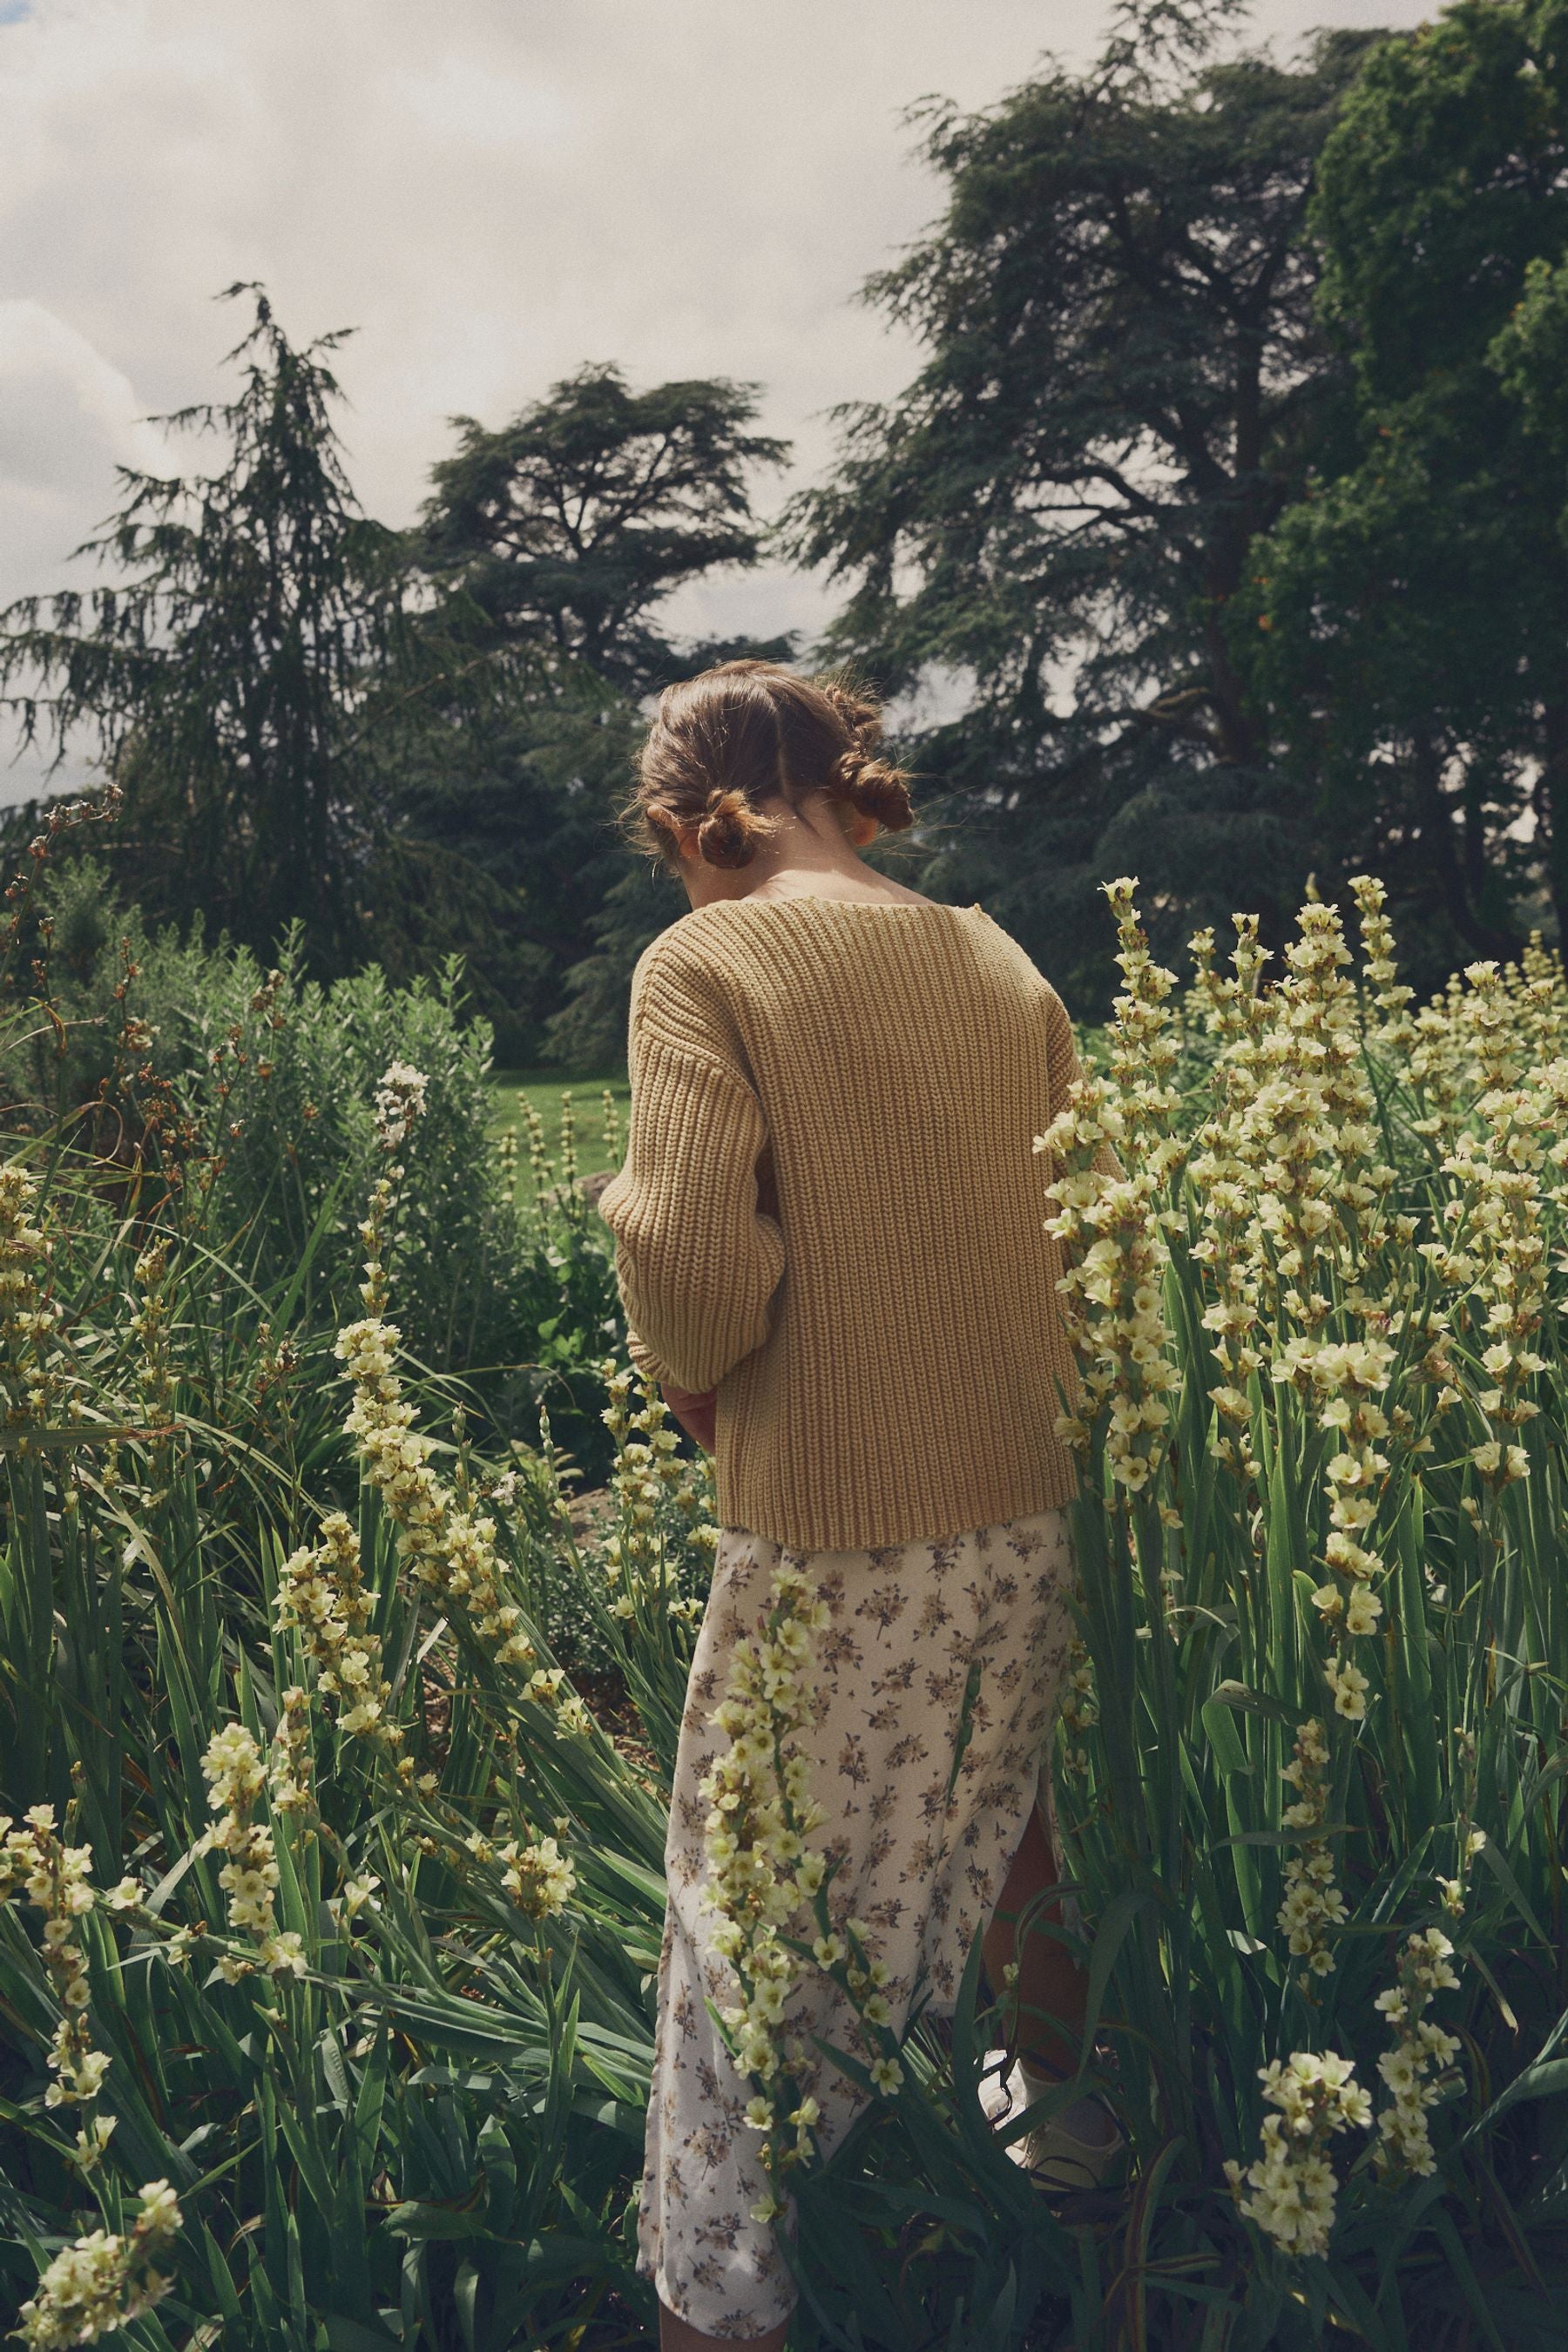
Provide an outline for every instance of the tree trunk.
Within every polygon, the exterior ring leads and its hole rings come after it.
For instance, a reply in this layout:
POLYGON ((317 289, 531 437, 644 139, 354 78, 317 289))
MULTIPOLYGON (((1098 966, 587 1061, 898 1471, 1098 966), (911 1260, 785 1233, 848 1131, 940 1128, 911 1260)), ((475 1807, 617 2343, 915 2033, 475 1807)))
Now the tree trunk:
POLYGON ((1415 741, 1411 751, 1423 831, 1430 845, 1435 874, 1442 888, 1445 905, 1458 937, 1479 957, 1505 961, 1517 956, 1522 944, 1512 932, 1488 923, 1472 898, 1460 856, 1451 805, 1442 789, 1443 757, 1436 743, 1428 739, 1415 741))
POLYGON ((1543 713, 1543 759, 1535 797, 1538 818, 1538 847, 1556 917, 1559 946, 1568 948, 1568 701, 1549 702, 1543 713))

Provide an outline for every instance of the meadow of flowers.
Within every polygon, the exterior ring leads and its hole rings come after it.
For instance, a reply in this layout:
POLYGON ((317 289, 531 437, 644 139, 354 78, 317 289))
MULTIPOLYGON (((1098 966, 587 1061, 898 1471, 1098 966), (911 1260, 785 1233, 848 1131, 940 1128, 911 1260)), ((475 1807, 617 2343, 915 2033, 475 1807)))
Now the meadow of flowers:
MULTIPOLYGON (((1084 1377, 1063 1422, 1079 1453, 1078 1655, 1052 1758, 1092 2012, 1084 2078, 1104 2087, 1130 2143, 1127 2186, 1047 2201, 1014 2163, 981 2102, 1008 2019, 973 1957, 955 2017, 888 2033, 873 1938, 827 1932, 814 1806, 789 1745, 810 1693, 813 1596, 784 1588, 766 1639, 738 1663, 709 1834, 739 1990, 727 2026, 798 2234, 801 2347, 998 2348, 1552 2346, 1568 2272, 1568 1961, 1563 1935, 1568 1623, 1560 1303, 1568 1276, 1568 986, 1555 954, 1473 968, 1432 1005, 1410 1003, 1374 880, 1342 909, 1311 901, 1277 971, 1243 917, 1226 950, 1200 937, 1185 989, 1149 959, 1130 881, 1110 886, 1124 986, 1101 1052, 1037 1152, 1084 1377), (832 1967, 857 2007, 872 2107, 826 2164, 771 2030, 790 1980, 832 1967)), ((652 2341, 653 2305, 631 2263, 659 1933, 666 1790, 714 1540, 712 1477, 606 1342, 599 1366, 600 1485, 538 1423, 476 1444, 461 1389, 399 1327, 400 1298, 429 1294, 429 1217, 411 1218, 436 1086, 410 1049, 388 1053, 368 1090, 354 1297, 321 1292, 239 1250, 221 1130, 172 1111, 110 1169, 64 1118, 14 1120, 0 1173, 0 2301, 24 2343, 298 2348, 606 2347, 652 2341)), ((569 1272, 609 1247, 571 1173, 505 1139, 493 1179, 524 1247, 569 1272)))

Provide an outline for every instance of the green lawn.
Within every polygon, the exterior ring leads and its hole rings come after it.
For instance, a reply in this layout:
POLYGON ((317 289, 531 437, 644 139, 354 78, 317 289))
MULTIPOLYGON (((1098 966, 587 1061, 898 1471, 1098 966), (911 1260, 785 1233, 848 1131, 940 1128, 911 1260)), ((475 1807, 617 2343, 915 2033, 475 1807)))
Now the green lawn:
POLYGON ((630 1093, 624 1068, 587 1075, 535 1069, 493 1071, 490 1133, 498 1139, 508 1125, 517 1125, 520 1164, 526 1168, 527 1137, 519 1101, 520 1094, 531 1102, 543 1124, 546 1152, 553 1159, 558 1152, 563 1093, 571 1093, 575 1121, 579 1174, 587 1175, 612 1164, 604 1138, 603 1090, 608 1087, 616 1105, 624 1148, 630 1093))

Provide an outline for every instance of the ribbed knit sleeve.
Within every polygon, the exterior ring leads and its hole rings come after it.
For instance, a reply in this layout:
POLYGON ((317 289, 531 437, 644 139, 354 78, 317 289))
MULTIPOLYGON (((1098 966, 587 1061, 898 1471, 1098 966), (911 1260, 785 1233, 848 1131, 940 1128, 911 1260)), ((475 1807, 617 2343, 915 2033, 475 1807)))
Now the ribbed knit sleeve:
POLYGON ((600 1212, 615 1234, 616 1280, 628 1325, 628 1353, 644 1378, 700 1393, 710 1389, 770 1335, 771 1307, 784 1268, 784 1247, 780 1223, 758 1207, 757 1162, 768 1138, 765 1121, 754 1090, 738 1070, 679 1046, 633 1019, 629 1057, 632 1097, 627 1154, 623 1168, 600 1198, 600 1212))

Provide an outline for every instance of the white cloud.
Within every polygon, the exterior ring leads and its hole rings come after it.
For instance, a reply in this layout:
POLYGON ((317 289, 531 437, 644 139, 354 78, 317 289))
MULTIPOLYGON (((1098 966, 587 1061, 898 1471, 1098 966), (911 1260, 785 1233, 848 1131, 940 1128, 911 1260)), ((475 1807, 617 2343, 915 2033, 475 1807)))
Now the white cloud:
POLYGON ((159 453, 160 439, 142 420, 131 381, 109 362, 71 325, 34 299, 0 300, 0 476, 8 495, 43 509, 77 509, 86 476, 95 476, 101 498, 107 499, 112 465, 153 461, 159 453))
MULTIPOLYGON (((340 359, 352 472, 368 507, 392 522, 412 518, 455 411, 498 422, 585 359, 616 359, 636 381, 721 373, 764 385, 766 425, 795 442, 799 471, 818 468, 831 446, 830 403, 891 393, 910 371, 910 346, 852 299, 857 285, 931 218, 939 191, 914 157, 900 110, 932 89, 977 107, 1027 76, 1044 47, 1079 56, 1100 37, 1100 0, 268 0, 258 8, 172 0, 0 0, 0 599, 59 582, 67 553, 110 503, 114 458, 150 457, 136 417, 221 392, 217 362, 248 321, 209 298, 237 278, 262 278, 295 337, 357 326, 340 359)), ((824 607, 814 583, 781 576, 713 584, 688 600, 692 626, 768 628, 815 621, 824 607)), ((1258 27, 1290 38, 1313 23, 1413 23, 1428 11, 1409 0, 1266 0, 1258 27)))
MULTIPOLYGON (((116 466, 155 467, 163 461, 161 437, 142 420, 132 384, 77 329, 34 299, 0 300, 0 514, 3 518, 0 602, 66 577, 60 559, 103 517, 114 500, 116 466)), ((0 771, 0 797, 10 799, 33 788, 42 762, 28 753, 16 771, 0 771)), ((89 577, 87 565, 77 565, 74 573, 89 577)))

